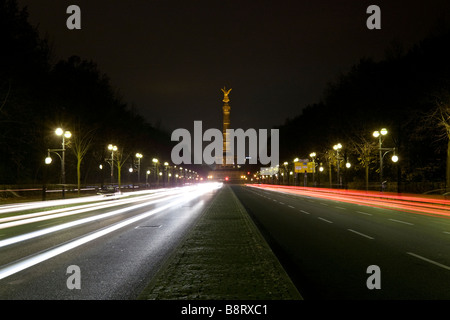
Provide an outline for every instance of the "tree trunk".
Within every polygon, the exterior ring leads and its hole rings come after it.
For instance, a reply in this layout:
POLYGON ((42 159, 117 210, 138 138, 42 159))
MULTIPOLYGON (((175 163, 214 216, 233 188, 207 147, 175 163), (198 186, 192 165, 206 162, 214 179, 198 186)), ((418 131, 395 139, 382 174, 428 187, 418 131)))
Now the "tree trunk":
POLYGON ((78 192, 78 196, 80 196, 81 180, 81 163, 82 159, 79 157, 78 156, 77 167, 77 180, 78 192))
POLYGON ((366 191, 368 191, 369 187, 369 167, 368 162, 365 167, 365 179, 366 187, 366 191))
POLYGON ((447 156, 446 173, 446 191, 449 191, 450 187, 450 137, 449 135, 447 150, 447 156))

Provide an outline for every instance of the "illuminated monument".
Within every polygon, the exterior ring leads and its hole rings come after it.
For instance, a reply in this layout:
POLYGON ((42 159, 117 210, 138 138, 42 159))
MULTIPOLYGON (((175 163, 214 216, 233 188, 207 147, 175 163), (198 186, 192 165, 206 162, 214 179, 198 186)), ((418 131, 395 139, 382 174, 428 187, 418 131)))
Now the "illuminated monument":
POLYGON ((230 150, 230 142, 228 134, 226 129, 231 129, 230 126, 231 123, 230 118, 231 108, 229 104, 230 100, 229 95, 232 89, 231 88, 227 90, 225 86, 221 91, 223 92, 223 118, 223 147, 222 164, 216 166, 215 170, 209 172, 209 177, 216 180, 227 182, 240 182, 242 173, 240 169, 240 166, 236 165, 236 161, 233 150, 230 150))
POLYGON ((226 129, 230 129, 230 114, 231 108, 228 103, 230 100, 228 96, 232 89, 226 90, 225 86, 223 89, 221 89, 224 94, 223 103, 224 101, 223 110, 223 162, 222 167, 232 167, 234 162, 234 159, 229 157, 230 153, 230 145, 229 136, 226 129))

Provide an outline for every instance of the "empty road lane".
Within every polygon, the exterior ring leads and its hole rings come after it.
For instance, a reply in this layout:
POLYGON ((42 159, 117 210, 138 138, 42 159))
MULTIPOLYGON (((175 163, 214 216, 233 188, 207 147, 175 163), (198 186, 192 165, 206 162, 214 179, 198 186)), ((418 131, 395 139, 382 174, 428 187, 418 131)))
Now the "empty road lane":
POLYGON ((305 299, 450 299, 450 221, 445 206, 434 210, 443 214, 414 213, 412 207, 402 209, 373 204, 369 206, 357 201, 339 201, 339 197, 334 198, 317 196, 310 192, 298 191, 294 194, 283 190, 275 191, 271 189, 254 186, 234 186, 233 190, 262 231, 268 241, 305 299), (379 285, 379 290, 374 286, 375 282, 379 285), (373 266, 377 267, 380 271, 374 271, 373 266))

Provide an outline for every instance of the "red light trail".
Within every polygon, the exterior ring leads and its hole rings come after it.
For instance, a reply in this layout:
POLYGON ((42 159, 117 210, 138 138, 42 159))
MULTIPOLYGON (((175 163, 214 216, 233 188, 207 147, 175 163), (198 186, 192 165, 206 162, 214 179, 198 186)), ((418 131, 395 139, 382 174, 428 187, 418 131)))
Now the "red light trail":
POLYGON ((407 194, 381 193, 382 192, 351 190, 344 190, 320 188, 313 188, 292 186, 270 185, 263 184, 259 185, 250 185, 248 186, 264 189, 319 198, 350 203, 370 206, 380 208, 386 208, 420 214, 450 218, 450 200, 446 200, 443 196, 430 196, 407 194))

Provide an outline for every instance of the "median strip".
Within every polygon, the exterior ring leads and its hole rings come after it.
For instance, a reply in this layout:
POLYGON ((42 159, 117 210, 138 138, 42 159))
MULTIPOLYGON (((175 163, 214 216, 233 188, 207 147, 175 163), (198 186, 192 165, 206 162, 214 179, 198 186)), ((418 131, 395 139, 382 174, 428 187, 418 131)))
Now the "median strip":
POLYGON ((225 185, 218 193, 202 214, 198 222, 155 277, 141 295, 139 299, 160 300, 184 299, 193 300, 267 300, 302 299, 294 285, 230 186, 225 185))

